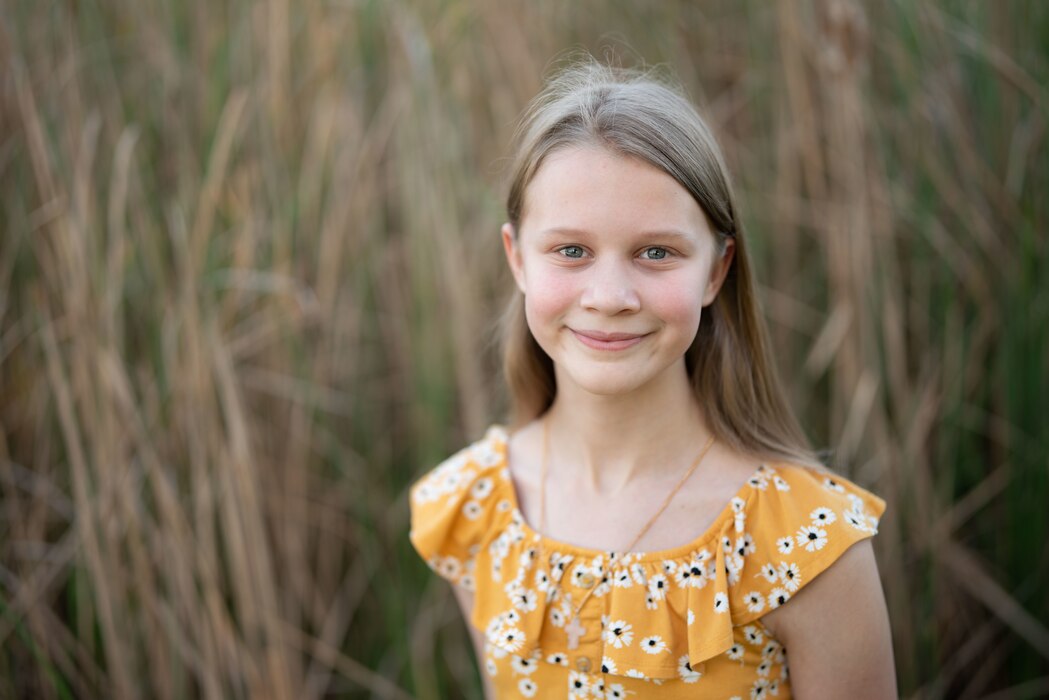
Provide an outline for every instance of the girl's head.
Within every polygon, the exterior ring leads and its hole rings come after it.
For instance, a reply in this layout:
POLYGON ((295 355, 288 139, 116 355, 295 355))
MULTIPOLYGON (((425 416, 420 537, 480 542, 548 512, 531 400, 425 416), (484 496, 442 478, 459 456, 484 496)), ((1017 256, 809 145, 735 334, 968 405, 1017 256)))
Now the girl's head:
MULTIPOLYGON (((568 311, 567 332, 623 333, 625 345, 657 328, 659 343, 644 352, 662 362, 681 361, 710 428, 721 441, 748 452, 818 465, 782 393, 769 352, 751 278, 749 259, 724 160, 712 133, 690 102, 675 88, 647 73, 606 67, 589 60, 559 72, 531 104, 518 128, 503 235, 512 261, 522 250, 541 251, 544 262, 533 266, 533 276, 550 273, 533 287, 526 316, 520 263, 514 267, 520 289, 512 298, 503 327, 504 368, 511 393, 515 425, 539 417, 553 402, 557 389, 554 364, 529 327, 529 319, 546 347, 555 342, 541 325, 546 313, 558 314, 557 304, 571 296, 588 311, 568 311), (570 270, 585 270, 587 290, 570 288, 577 282, 570 270)), ((637 373, 612 372, 625 386, 654 377, 641 368, 637 373)), ((573 377, 585 383, 594 378, 580 361, 573 377)), ((558 348, 559 368, 571 364, 558 348)), ((635 365, 650 370, 652 362, 635 365)))

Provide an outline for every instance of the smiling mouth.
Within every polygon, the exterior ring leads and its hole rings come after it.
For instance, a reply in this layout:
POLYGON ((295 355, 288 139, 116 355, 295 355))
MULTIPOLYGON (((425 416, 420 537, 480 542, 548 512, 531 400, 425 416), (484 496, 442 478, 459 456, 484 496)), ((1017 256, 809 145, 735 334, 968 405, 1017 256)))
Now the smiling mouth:
POLYGON ((591 348, 599 350, 624 350, 637 344, 649 334, 605 333, 593 331, 572 331, 576 338, 585 345, 591 348))

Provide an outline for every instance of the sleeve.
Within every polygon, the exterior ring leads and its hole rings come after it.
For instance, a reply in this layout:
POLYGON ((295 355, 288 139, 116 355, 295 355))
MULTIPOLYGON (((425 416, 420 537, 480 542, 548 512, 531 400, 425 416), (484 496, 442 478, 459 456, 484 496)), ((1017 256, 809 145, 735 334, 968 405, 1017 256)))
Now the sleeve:
POLYGON ((883 499, 836 474, 799 466, 780 466, 769 471, 768 478, 745 519, 747 531, 740 540, 743 544, 738 569, 740 573, 737 585, 733 586, 733 609, 741 612, 736 624, 751 621, 784 604, 803 587, 828 568, 853 544, 876 534, 879 520, 887 505, 883 499))
POLYGON ((499 478, 492 464, 485 465, 484 451, 476 444, 463 450, 434 468, 411 487, 410 494, 410 541, 422 559, 440 576, 469 590, 473 590, 475 558, 499 513, 495 503, 499 478))

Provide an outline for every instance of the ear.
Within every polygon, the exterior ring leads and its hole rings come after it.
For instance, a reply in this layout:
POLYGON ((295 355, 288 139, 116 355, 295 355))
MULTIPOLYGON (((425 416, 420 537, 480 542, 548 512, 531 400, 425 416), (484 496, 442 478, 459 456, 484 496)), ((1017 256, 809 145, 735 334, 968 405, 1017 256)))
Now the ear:
POLYGON ((724 281, 731 266, 735 251, 735 240, 730 237, 726 241, 726 246, 723 254, 713 262, 711 269, 707 286, 705 290, 702 305, 705 307, 712 303, 716 297, 724 281))
POLYGON ((525 294, 525 279, 522 258, 514 226, 508 222, 501 227, 501 236, 508 264, 514 277, 516 283, 521 292, 525 294))

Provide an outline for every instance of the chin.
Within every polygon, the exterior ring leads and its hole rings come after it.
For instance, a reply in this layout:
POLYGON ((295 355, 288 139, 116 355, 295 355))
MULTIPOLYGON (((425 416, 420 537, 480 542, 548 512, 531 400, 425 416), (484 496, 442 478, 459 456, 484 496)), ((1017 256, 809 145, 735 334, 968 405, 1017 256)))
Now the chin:
POLYGON ((604 371, 579 373, 567 373, 558 383, 563 386, 562 381, 566 382, 592 395, 610 397, 619 396, 633 393, 650 381, 652 377, 638 377, 630 373, 608 368, 604 371))

